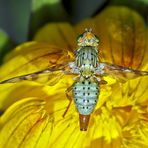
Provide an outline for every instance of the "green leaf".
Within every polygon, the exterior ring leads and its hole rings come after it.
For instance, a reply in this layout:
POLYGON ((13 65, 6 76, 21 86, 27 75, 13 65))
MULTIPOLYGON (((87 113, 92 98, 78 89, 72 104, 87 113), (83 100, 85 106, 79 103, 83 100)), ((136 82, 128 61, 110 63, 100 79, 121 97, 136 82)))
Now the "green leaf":
POLYGON ((0 52, 2 48, 2 47, 6 44, 8 40, 8 36, 7 35, 4 31, 0 30, 0 52))
POLYGON ((68 20, 68 16, 62 4, 61 0, 32 0, 32 10, 30 22, 29 36, 30 40, 39 28, 47 23, 47 22, 64 21, 68 20))
POLYGON ((2 64, 3 58, 6 53, 10 51, 10 48, 11 50, 14 45, 8 36, 4 31, 0 29, 0 64, 2 64))

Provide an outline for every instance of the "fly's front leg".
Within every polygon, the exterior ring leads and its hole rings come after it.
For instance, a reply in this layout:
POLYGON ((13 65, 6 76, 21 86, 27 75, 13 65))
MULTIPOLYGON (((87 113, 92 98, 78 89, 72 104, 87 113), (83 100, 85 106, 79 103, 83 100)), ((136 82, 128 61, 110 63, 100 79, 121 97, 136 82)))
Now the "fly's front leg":
POLYGON ((102 79, 99 77, 94 76, 96 80, 99 84, 107 84, 107 80, 106 82, 104 79, 102 79))
POLYGON ((102 79, 102 80, 99 81, 99 84, 107 84, 107 81, 106 81, 102 79))

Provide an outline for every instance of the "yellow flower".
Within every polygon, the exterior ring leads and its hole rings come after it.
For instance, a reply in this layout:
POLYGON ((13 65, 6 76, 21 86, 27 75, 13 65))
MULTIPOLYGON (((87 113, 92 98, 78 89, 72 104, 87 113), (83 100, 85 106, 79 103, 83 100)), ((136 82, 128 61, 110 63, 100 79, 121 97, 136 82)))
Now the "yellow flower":
MULTIPOLYGON (((0 147, 54 147, 52 148, 71 147, 96 147, 107 148, 111 147, 116 148, 135 148, 148 147, 147 136, 148 138, 148 91, 147 76, 141 76, 123 83, 119 83, 108 75, 105 79, 108 83, 107 85, 102 85, 98 103, 91 117, 88 130, 84 132, 80 131, 78 114, 73 102, 64 118, 62 116, 68 106, 69 100, 66 98, 65 91, 73 82, 73 77, 72 75, 60 77, 62 76, 58 72, 54 75, 51 74, 48 78, 48 83, 46 83, 46 78, 40 79, 40 83, 29 81, 23 81, 19 83, 11 84, 0 84, 0 110, 5 112, 0 119, 0 147)), ((100 60, 103 62, 108 62, 123 66, 146 71, 148 70, 147 60, 148 62, 147 30, 141 17, 135 12, 124 7, 110 7, 103 11, 102 13, 91 19, 86 20, 75 26, 66 23, 50 24, 42 28, 36 35, 34 39, 35 41, 18 46, 15 50, 6 57, 5 63, 0 69, 0 79, 3 80, 20 75, 34 72, 49 67, 55 66, 74 58, 73 53, 76 48, 75 39, 77 35, 83 32, 85 27, 92 27, 95 34, 99 36, 100 40, 99 50, 100 52, 100 60)))

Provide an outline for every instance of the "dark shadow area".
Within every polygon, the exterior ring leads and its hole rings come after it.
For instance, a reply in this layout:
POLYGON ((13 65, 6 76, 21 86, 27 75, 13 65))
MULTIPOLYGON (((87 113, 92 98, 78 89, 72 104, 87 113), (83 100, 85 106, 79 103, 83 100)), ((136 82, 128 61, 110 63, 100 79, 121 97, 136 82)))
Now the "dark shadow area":
POLYGON ((13 41, 8 40, 3 46, 2 48, 1 46, 0 55, 0 65, 2 65, 3 64, 3 60, 6 54, 12 50, 12 49, 17 45, 12 42, 13 41))
POLYGON ((2 116, 4 112, 3 110, 0 110, 0 116, 2 116))
POLYGON ((15 3, 14 0, 0 0, 0 28, 5 31, 8 35, 14 42, 18 44, 19 43, 26 41, 27 37, 28 25, 29 18, 31 6, 31 1, 29 0, 21 1, 23 0, 15 0, 15 3))
POLYGON ((62 6, 61 3, 56 3, 58 4, 45 5, 40 8, 40 9, 35 12, 33 12, 31 13, 30 22, 29 34, 28 38, 30 41, 35 34, 39 28, 40 28, 48 22, 48 23, 53 22, 70 21, 68 18, 69 18, 68 15, 62 6))
POLYGON ((92 16, 96 16, 98 14, 102 12, 100 11, 102 11, 109 5, 109 1, 107 0, 101 5, 101 7, 94 12, 92 16))
POLYGON ((93 16, 98 13, 106 6, 109 1, 107 0, 99 0, 101 1, 95 0, 80 0, 82 1, 76 0, 62 0, 62 4, 63 2, 64 7, 69 14, 70 14, 71 18, 71 19, 74 24, 77 23, 82 20, 89 17, 93 16))

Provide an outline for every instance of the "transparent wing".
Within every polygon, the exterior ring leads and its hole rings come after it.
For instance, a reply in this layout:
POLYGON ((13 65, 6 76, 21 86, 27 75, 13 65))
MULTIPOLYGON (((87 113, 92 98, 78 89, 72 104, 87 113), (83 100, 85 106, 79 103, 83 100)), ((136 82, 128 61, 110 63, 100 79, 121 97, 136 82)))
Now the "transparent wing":
POLYGON ((42 43, 30 42, 32 43, 26 43, 16 48, 11 54, 7 56, 5 64, 4 63, 0 69, 0 79, 1 83, 16 82, 24 80, 32 80, 43 83, 49 83, 47 84, 51 85, 55 84, 64 74, 64 73, 68 68, 68 63, 73 60, 71 55, 69 55, 70 52, 48 44, 42 43))
POLYGON ((130 79, 133 79, 137 77, 142 76, 148 75, 148 72, 147 71, 143 71, 132 69, 125 67, 112 64, 108 63, 100 63, 100 65, 99 69, 98 74, 100 73, 101 74, 104 76, 110 76, 116 79, 120 82, 124 82, 130 79))
POLYGON ((148 63, 147 65, 148 57, 148 32, 146 29, 145 24, 141 18, 135 13, 134 14, 132 10, 124 8, 122 9, 118 8, 112 8, 105 10, 105 11, 102 16, 103 17, 97 17, 96 19, 95 26, 96 24, 98 34, 101 38, 101 42, 99 47, 100 55, 99 53, 100 60, 101 62, 105 62, 112 63, 116 65, 120 65, 126 67, 131 67, 134 69, 138 69, 146 71, 148 70, 148 63), (111 19, 104 19, 102 18, 107 18, 106 17, 111 19), (101 24, 100 23, 100 19, 101 21, 102 19, 101 24))
POLYGON ((68 63, 66 63, 62 65, 58 65, 58 67, 53 67, 53 69, 49 69, 49 68, 35 72, 23 75, 18 76, 8 79, 5 80, 0 82, 0 84, 10 83, 14 83, 26 80, 29 81, 36 81, 36 82, 45 84, 52 85, 56 84, 62 77, 63 76, 65 75, 63 74, 67 74, 71 73, 69 69, 69 67, 68 63))
MULTIPOLYGON (((114 77, 114 78, 119 80, 120 82, 124 82, 129 79, 137 77, 143 75, 147 75, 147 72, 143 72, 139 71, 140 70, 147 71, 148 71, 148 37, 148 32, 146 29, 145 24, 141 18, 135 13, 132 10, 124 8, 120 9, 121 8, 109 8, 104 11, 101 15, 97 16, 90 20, 85 21, 80 24, 81 28, 78 26, 78 30, 85 26, 88 26, 93 28, 93 33, 94 31, 96 35, 100 37, 99 51, 99 55, 98 56, 100 61, 103 62, 108 62, 105 65, 104 73, 110 78, 114 77), (112 63, 116 65, 108 64, 112 63), (132 67, 132 69, 131 69, 127 67, 132 67), (108 18, 109 19, 104 19, 104 18, 108 18), (117 65, 121 65, 122 66, 117 66, 117 65), (90 22, 91 20, 91 24, 89 24, 90 22), (134 70, 136 69, 140 69, 138 70, 134 70)), ((104 70, 99 67, 97 73, 98 73, 97 77, 100 77, 104 70)), ((103 78, 107 78, 108 77, 103 77, 103 78)))

